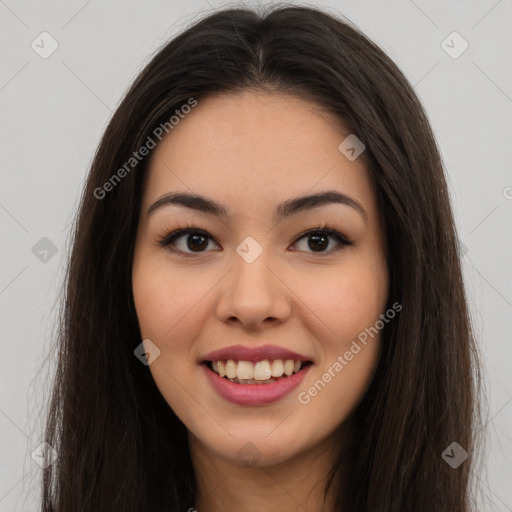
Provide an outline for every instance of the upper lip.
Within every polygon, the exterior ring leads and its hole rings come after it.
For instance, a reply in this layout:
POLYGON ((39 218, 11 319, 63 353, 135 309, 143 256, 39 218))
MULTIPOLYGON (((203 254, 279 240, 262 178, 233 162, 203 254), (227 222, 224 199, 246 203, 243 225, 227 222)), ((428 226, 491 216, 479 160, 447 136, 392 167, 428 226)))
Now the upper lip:
POLYGON ((229 359, 240 360, 255 362, 267 359, 277 359, 286 360, 290 359, 296 361, 312 361, 306 356, 284 348, 274 345, 250 346, 238 345, 234 345, 216 350, 209 353, 204 356, 201 362, 225 360, 229 359))

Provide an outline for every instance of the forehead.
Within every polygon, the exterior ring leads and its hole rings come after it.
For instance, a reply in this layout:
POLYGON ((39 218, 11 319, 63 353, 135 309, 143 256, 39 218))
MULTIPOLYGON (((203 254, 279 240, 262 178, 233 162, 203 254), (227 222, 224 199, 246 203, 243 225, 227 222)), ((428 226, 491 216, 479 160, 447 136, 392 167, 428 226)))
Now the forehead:
POLYGON ((242 213, 252 205, 271 206, 289 198, 329 190, 337 190, 355 197, 370 213, 375 207, 370 178, 362 157, 350 162, 337 147, 350 134, 338 119, 315 104, 289 94, 254 91, 244 91, 239 93, 210 96, 198 102, 197 106, 180 120, 152 152, 143 200, 144 210, 163 193, 178 191, 186 191, 207 196, 229 206, 231 211, 242 213))

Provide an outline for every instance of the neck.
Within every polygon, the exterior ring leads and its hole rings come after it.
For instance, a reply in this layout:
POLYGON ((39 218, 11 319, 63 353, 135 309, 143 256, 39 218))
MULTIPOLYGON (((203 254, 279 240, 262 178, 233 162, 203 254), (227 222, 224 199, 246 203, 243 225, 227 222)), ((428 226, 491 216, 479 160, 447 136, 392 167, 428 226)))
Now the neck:
POLYGON ((326 439, 322 443, 283 462, 265 467, 245 466, 236 461, 219 457, 192 435, 189 435, 190 451, 196 476, 197 492, 195 508, 200 512, 228 512, 244 510, 244 512, 281 512, 285 510, 289 512, 324 512, 334 510, 334 482, 326 497, 324 494, 330 470, 334 461, 336 439, 334 435, 326 439))

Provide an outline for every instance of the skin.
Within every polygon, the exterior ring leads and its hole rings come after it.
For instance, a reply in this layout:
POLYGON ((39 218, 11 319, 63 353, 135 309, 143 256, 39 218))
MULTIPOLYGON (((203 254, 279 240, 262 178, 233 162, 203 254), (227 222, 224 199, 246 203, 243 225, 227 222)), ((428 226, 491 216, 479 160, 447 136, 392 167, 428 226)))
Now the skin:
POLYGON ((364 329, 374 325, 385 310, 389 287, 385 238, 370 178, 362 156, 350 162, 337 147, 348 134, 339 121, 316 105, 289 94, 252 91, 206 97, 153 149, 144 188, 132 270, 133 294, 142 337, 153 341, 161 353, 148 367, 162 395, 189 431, 190 449, 199 488, 194 506, 202 512, 231 511, 328 511, 332 496, 323 501, 323 486, 333 455, 336 431, 361 400, 374 374, 380 350, 380 333, 374 336, 306 405, 299 402, 298 393, 306 391, 344 354, 364 329), (299 387, 275 403, 263 406, 239 406, 224 400, 211 386, 198 362, 210 351, 235 344, 252 345, 276 344, 307 356, 315 363, 299 387), (288 199, 330 190, 346 193, 363 205, 367 218, 348 205, 330 204, 292 215, 275 224, 271 215, 276 205, 288 199), (223 219, 180 206, 168 205, 147 215, 147 210, 161 195, 171 192, 194 192, 225 205, 232 217, 223 219), (158 241, 186 224, 208 232, 207 243, 187 246, 187 233, 173 243, 175 248, 193 256, 188 258, 159 245, 158 241), (332 237, 326 247, 316 251, 301 234, 308 229, 322 227, 327 223, 355 244, 343 247, 332 237), (248 235, 261 245, 263 253, 249 265, 235 250, 248 235), (237 453, 250 441, 259 453, 254 464, 246 466, 237 453))

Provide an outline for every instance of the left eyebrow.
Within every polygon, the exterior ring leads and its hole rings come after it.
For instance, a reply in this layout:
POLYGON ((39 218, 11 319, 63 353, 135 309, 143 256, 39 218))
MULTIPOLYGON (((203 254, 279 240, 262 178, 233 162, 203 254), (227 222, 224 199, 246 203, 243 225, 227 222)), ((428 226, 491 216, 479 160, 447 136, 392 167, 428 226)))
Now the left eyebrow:
MULTIPOLYGON (((360 213, 366 224, 368 220, 368 214, 361 204, 354 198, 346 194, 331 190, 311 195, 302 196, 287 200, 277 206, 274 213, 274 222, 278 222, 287 217, 294 214, 330 204, 342 204, 353 208, 360 213)), ((230 214, 227 208, 209 198, 196 194, 185 192, 165 194, 157 199, 149 208, 147 212, 148 217, 158 209, 167 205, 176 205, 196 210, 208 214, 228 219, 230 214)))

